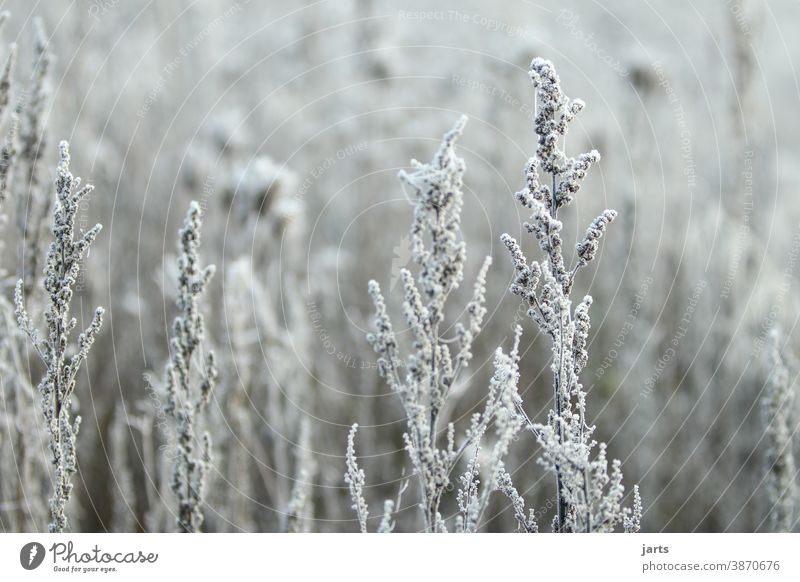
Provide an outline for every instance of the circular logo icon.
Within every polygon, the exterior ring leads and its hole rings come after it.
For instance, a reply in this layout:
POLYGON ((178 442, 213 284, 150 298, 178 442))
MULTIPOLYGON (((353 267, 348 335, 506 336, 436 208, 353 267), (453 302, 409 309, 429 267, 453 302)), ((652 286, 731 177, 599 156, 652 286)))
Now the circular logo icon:
POLYGON ((40 566, 45 557, 45 549, 43 545, 37 542, 30 542, 23 546, 20 552, 20 562, 23 568, 27 570, 33 570, 40 566))

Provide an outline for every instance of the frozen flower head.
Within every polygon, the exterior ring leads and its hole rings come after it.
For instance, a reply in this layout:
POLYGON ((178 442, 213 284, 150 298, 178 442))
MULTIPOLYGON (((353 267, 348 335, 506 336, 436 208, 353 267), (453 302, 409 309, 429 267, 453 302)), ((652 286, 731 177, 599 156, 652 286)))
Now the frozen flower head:
POLYGON ((535 88, 537 101, 537 110, 534 122, 534 130, 538 137, 536 156, 530 159, 526 167, 526 189, 518 193, 518 198, 529 207, 533 199, 543 203, 554 216, 558 208, 571 203, 573 194, 577 193, 591 165, 600 161, 600 154, 595 150, 579 155, 577 159, 568 157, 560 145, 567 134, 569 125, 580 111, 585 107, 585 103, 579 99, 570 100, 562 91, 559 78, 552 63, 548 60, 536 57, 531 63, 530 76, 535 88), (552 185, 539 182, 539 169, 552 176, 552 185))
POLYGON ((530 77, 536 89, 538 109, 535 119, 535 132, 539 137, 537 155, 542 162, 544 171, 550 173, 560 173, 566 169, 566 157, 564 153, 558 146, 558 140, 566 135, 569 123, 584 107, 584 102, 579 99, 571 100, 561 91, 560 80, 551 61, 536 57, 532 62, 530 69, 530 77))
POLYGON ((460 236, 461 209, 463 204, 463 177, 465 169, 464 160, 455 153, 455 145, 467 121, 467 116, 462 116, 450 131, 445 134, 439 149, 430 163, 424 164, 412 159, 413 172, 400 172, 400 178, 414 189, 416 200, 413 223, 410 234, 413 260, 421 269, 419 281, 422 293, 435 322, 441 317, 441 309, 448 294, 459 285, 463 277, 463 268, 466 257, 466 247, 460 236))

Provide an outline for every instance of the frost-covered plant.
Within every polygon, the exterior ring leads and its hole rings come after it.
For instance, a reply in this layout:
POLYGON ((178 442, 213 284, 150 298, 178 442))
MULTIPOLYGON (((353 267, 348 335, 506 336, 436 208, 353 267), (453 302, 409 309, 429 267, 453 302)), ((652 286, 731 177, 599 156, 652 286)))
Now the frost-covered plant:
POLYGON ((773 331, 772 369, 761 400, 762 414, 764 419, 766 444, 766 485, 770 530, 778 532, 791 532, 794 524, 797 489, 796 484, 796 473, 791 425, 791 415, 795 394, 794 386, 790 379, 789 371, 780 352, 780 333, 773 331))
POLYGON ((214 354, 210 350, 202 357, 204 334, 204 319, 199 307, 199 299, 215 271, 214 265, 201 268, 198 252, 202 222, 200 205, 193 201, 179 233, 178 282, 177 306, 180 312, 173 322, 170 344, 171 356, 166 368, 166 381, 168 400, 166 411, 175 420, 177 440, 173 469, 172 488, 178 499, 177 525, 180 532, 199 532, 203 521, 202 507, 204 502, 205 483, 211 460, 211 439, 208 432, 202 433, 202 440, 198 439, 197 423, 210 400, 217 376, 214 354), (192 371, 193 361, 197 358, 202 359, 202 376, 197 382, 192 371))
MULTIPOLYGON (((367 337, 378 356, 378 370, 400 399, 406 416, 405 447, 419 485, 424 530, 430 532, 447 531, 440 510, 443 495, 450 485, 450 476, 458 460, 471 445, 477 446, 490 424, 496 421, 500 435, 490 466, 495 474, 513 434, 520 428, 513 410, 513 395, 516 391, 516 349, 510 358, 499 351, 495 359, 497 370, 482 412, 476 413, 461 445, 456 445, 455 428, 451 422, 446 429, 446 445, 439 447, 441 415, 446 400, 463 369, 470 361, 473 340, 480 331, 485 313, 485 280, 491 261, 487 256, 476 278, 472 298, 467 306, 468 323, 454 325, 454 337, 446 338, 440 334, 446 300, 462 280, 466 251, 460 232, 464 162, 455 152, 454 146, 467 120, 463 115, 445 138, 430 164, 412 161, 413 173, 400 172, 400 178, 413 188, 416 198, 414 217, 410 233, 412 259, 419 269, 417 278, 407 268, 399 271, 404 293, 403 312, 413 338, 413 352, 401 363, 399 348, 379 284, 374 280, 369 282, 369 291, 376 309, 375 324, 378 330, 367 337)), ((463 513, 456 526, 459 530, 474 530, 496 479, 491 476, 482 496, 477 498, 478 463, 472 460, 464 490, 458 494, 463 513)), ((363 531, 366 518, 361 499, 354 497, 363 531)), ((358 473, 348 471, 348 483, 357 482, 358 473)), ((388 522, 385 511, 382 523, 388 522)))
MULTIPOLYGON (((566 266, 562 248, 562 223, 558 219, 558 210, 571 202, 591 166, 599 161, 600 155, 595 149, 576 158, 567 156, 561 147, 570 123, 585 105, 580 99, 570 100, 562 92, 559 78, 551 62, 537 57, 531 63, 530 76, 535 87, 538 104, 534 124, 538 141, 536 153, 525 166, 526 185, 516 196, 519 202, 531 212, 531 220, 523 225, 536 238, 545 257, 542 261, 528 262, 516 240, 506 233, 501 238, 511 254, 516 274, 510 290, 524 301, 529 316, 552 342, 553 406, 544 425, 527 422, 543 449, 541 463, 555 474, 557 510, 553 525, 555 532, 613 531, 619 525, 630 531, 637 528, 639 516, 622 507, 623 495, 621 464, 614 460, 609 475, 604 444, 598 445, 598 453, 592 454, 597 443, 592 438, 594 428, 586 423, 586 394, 578 377, 589 359, 586 349, 590 323, 588 312, 592 299, 588 294, 573 310, 570 296, 576 272, 595 257, 603 233, 617 212, 607 209, 593 221, 576 247, 577 260, 571 269, 566 266)), ((638 488, 634 488, 635 507, 639 507, 638 488)), ((522 402, 517 402, 522 416, 522 402)))
POLYGON ((35 351, 44 363, 46 370, 39 387, 55 472, 53 493, 50 502, 50 532, 62 532, 67 526, 66 507, 72 491, 71 477, 77 470, 76 438, 80 424, 80 416, 72 417, 72 397, 75 389, 77 374, 101 328, 104 310, 98 306, 89 326, 79 335, 76 345, 70 345, 70 336, 78 322, 71 312, 72 299, 83 257, 102 228, 99 223, 76 239, 75 226, 77 212, 81 202, 93 189, 90 184, 80 188, 80 178, 74 178, 69 168, 70 159, 68 142, 62 141, 59 146, 60 159, 56 184, 56 204, 54 209, 51 242, 45 259, 44 286, 48 302, 44 316, 46 324, 45 333, 40 333, 31 320, 24 306, 24 285, 22 279, 18 281, 15 294, 16 315, 19 327, 29 338, 35 351))

